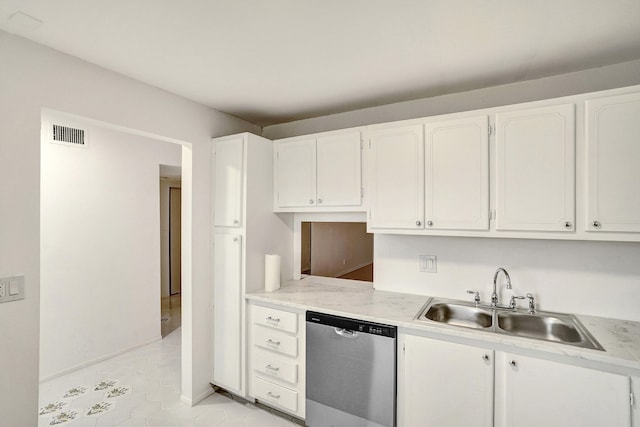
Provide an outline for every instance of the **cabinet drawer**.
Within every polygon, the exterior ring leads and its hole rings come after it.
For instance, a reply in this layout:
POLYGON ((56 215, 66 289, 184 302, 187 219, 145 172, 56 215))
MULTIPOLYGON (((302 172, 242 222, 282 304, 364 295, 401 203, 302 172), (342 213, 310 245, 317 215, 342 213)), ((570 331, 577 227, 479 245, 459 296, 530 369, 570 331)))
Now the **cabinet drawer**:
POLYGON ((286 409, 292 412, 297 412, 298 392, 289 389, 269 382, 256 377, 254 377, 253 389, 255 397, 260 400, 268 402, 286 409))
POLYGON ((297 333, 297 314, 280 310, 259 306, 253 306, 253 322, 272 328, 282 330, 293 333, 297 333))
POLYGON ((254 325, 254 344, 260 347, 265 348, 280 353, 294 357, 297 357, 298 353, 298 337, 288 335, 280 331, 269 329, 258 325, 254 325))
POLYGON ((298 367, 297 363, 289 360, 286 360, 268 352, 256 348, 254 351, 254 369, 259 372, 265 375, 283 380, 293 384, 297 384, 298 374, 298 367))

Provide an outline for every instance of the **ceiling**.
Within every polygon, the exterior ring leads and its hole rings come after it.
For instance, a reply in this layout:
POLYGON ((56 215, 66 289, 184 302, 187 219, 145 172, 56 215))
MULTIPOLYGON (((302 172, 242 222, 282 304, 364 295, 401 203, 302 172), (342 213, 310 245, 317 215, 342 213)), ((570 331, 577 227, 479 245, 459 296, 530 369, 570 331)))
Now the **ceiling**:
POLYGON ((0 29, 5 30, 262 126, 310 117, 532 79, 640 59, 640 0, 244 0, 0 0, 0 29))

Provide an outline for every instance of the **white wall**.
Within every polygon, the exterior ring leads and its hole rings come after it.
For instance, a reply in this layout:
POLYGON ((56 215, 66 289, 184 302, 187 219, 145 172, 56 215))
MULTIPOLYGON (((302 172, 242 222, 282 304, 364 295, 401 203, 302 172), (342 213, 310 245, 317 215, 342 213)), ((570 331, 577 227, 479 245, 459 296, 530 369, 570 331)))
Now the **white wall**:
POLYGON ((330 277, 338 277, 363 267, 373 262, 373 235, 366 232, 366 223, 359 223, 313 222, 311 226, 311 275, 330 277))
POLYGON ((263 137, 276 139, 313 133, 421 117, 465 111, 546 99, 640 84, 640 60, 533 80, 423 99, 380 106, 303 120, 263 127, 263 137))
MULTIPOLYGON (((151 140, 89 125, 89 144, 87 148, 63 146, 43 140, 41 162, 41 233, 40 378, 45 379, 160 338, 160 213, 159 164, 181 166, 181 145, 151 140)), ((66 122, 53 119, 57 124, 66 122)))
POLYGON ((24 274, 26 299, 0 305, 0 325, 12 325, 0 328, 0 361, 11 369, 0 369, 0 411, 3 420, 17 426, 37 425, 40 280, 40 132, 41 110, 46 107, 165 137, 178 139, 193 144, 186 152, 193 155, 193 199, 187 198, 190 205, 187 213, 194 212, 191 220, 185 226, 199 231, 187 243, 192 251, 188 270, 189 288, 183 291, 183 305, 189 310, 183 315, 196 320, 183 325, 183 395, 188 399, 202 394, 208 387, 210 357, 208 321, 209 279, 209 145, 211 137, 246 131, 258 133, 261 129, 246 122, 215 111, 174 95, 9 34, 0 32, 0 168, 0 194, 4 203, 0 213, 0 276, 24 274), (197 352, 190 351, 197 344, 197 352))
MULTIPOLYGON (((502 285, 501 300, 506 303, 510 294, 523 295, 529 292, 535 295, 541 310, 568 312, 640 321, 640 313, 637 303, 640 299, 640 247, 639 243, 475 238, 376 235, 374 246, 374 279, 376 289, 467 300, 472 301, 472 296, 466 294, 466 290, 478 290, 484 302, 490 301, 493 275, 498 267, 504 267, 509 272, 513 286, 513 291, 506 291, 502 285), (437 273, 420 273, 418 255, 437 255, 437 273)), ((505 283, 502 276, 498 283, 505 283)))
MULTIPOLYGON (((512 274, 516 292, 533 292, 538 298, 541 309, 574 312, 640 321, 640 314, 636 302, 640 300, 640 243, 586 242, 504 239, 376 235, 374 243, 374 285, 377 289, 463 299, 468 297, 466 289, 478 289, 486 302, 496 267, 503 266, 512 274), (419 273, 418 258, 419 254, 438 256, 438 273, 419 273)), ((263 136, 274 139, 364 125, 544 99, 640 84, 640 60, 616 65, 524 82, 388 105, 266 127, 263 130, 263 136)))

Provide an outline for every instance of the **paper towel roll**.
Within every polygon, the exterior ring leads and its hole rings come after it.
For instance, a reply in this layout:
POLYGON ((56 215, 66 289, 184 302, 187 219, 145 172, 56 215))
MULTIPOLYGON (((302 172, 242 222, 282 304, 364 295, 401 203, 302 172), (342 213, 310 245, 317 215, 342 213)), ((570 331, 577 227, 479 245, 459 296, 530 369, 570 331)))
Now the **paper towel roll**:
POLYGON ((270 292, 277 291, 280 287, 280 275, 281 257, 276 254, 265 254, 265 291, 270 292))

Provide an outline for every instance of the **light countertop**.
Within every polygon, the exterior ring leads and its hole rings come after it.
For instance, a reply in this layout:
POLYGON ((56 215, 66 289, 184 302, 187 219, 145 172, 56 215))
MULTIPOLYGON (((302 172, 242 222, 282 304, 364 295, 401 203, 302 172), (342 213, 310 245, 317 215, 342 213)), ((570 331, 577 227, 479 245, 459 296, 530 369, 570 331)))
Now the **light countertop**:
POLYGON ((403 332, 414 332, 454 339, 461 339, 475 345, 486 345, 498 350, 511 351, 525 351, 560 359, 579 359, 581 363, 592 367, 611 370, 640 377, 640 322, 636 322, 580 315, 576 316, 598 342, 604 347, 605 351, 585 349, 568 345, 489 332, 479 331, 466 328, 416 320, 414 318, 431 297, 425 296, 374 290, 370 284, 363 282, 335 280, 315 277, 310 277, 299 281, 288 282, 275 292, 253 292, 245 295, 248 300, 272 304, 299 310, 317 311, 329 314, 388 324, 407 329, 403 332))

